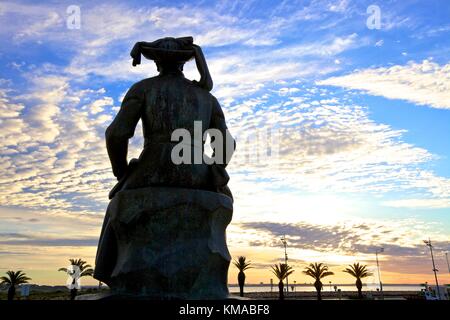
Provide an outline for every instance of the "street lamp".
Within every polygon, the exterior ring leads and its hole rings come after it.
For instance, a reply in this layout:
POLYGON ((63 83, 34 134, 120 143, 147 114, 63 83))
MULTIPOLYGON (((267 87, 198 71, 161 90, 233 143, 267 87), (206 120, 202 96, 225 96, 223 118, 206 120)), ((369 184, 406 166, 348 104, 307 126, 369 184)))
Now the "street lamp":
POLYGON ((382 247, 378 249, 376 249, 376 259, 378 274, 380 288, 381 298, 384 299, 383 287, 382 284, 380 270, 379 262, 378 258, 378 254, 384 252, 384 248, 382 247))
POLYGON ((450 273, 450 266, 448 258, 448 253, 447 252, 445 253, 446 259, 446 260, 448 268, 448 272, 450 273))
POLYGON ((430 248, 430 249, 432 261, 434 276, 435 274, 435 278, 437 293, 439 300, 441 299, 440 293, 438 280, 437 275, 438 269, 436 269, 435 264, 433 253, 433 247, 430 239, 422 241, 430 248))
MULTIPOLYGON (((285 254, 285 262, 286 266, 288 265, 288 261, 287 248, 287 243, 285 235, 283 235, 280 240, 281 240, 284 246, 285 254)), ((286 282, 287 292, 289 291, 288 278, 287 276, 286 278, 286 282)))

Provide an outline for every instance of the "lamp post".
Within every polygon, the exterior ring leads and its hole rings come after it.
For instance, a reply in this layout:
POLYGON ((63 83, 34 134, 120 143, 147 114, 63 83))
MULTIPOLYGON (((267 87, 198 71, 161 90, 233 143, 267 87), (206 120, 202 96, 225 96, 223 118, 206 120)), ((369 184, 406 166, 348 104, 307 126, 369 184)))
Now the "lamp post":
POLYGON ((378 257, 378 254, 384 252, 384 248, 382 247, 378 249, 376 249, 376 259, 378 275, 380 288, 381 298, 384 300, 383 286, 382 285, 380 269, 378 257))
POLYGON ((446 260, 448 268, 448 272, 450 273, 450 266, 448 258, 448 253, 447 252, 445 253, 446 259, 446 260))
POLYGON ((424 243, 430 248, 431 256, 432 260, 433 270, 435 277, 436 286, 437 294, 439 301, 441 298, 440 293, 438 280, 437 275, 438 269, 436 269, 435 264, 433 253, 433 247, 430 239, 426 240, 424 240, 424 243))
MULTIPOLYGON (((281 240, 284 246, 285 254, 285 262, 286 266, 288 265, 288 261, 287 248, 287 243, 285 235, 283 235, 283 238, 282 236, 281 240)), ((288 280, 288 277, 286 277, 286 280, 287 294, 289 290, 288 280)))

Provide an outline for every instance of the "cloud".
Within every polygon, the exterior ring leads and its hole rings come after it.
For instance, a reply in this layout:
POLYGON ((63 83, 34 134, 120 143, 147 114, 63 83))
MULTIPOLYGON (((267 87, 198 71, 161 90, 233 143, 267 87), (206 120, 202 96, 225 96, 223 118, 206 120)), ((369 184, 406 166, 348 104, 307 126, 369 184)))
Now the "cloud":
POLYGON ((450 197, 445 199, 401 199, 397 200, 385 201, 382 204, 389 207, 400 208, 423 208, 427 209, 432 208, 448 208, 450 205, 450 197))
POLYGON ((73 90, 65 77, 49 74, 44 76, 30 75, 31 84, 27 92, 12 98, 9 90, 3 90, 0 102, 0 109, 10 110, 0 117, 4 128, 1 139, 2 155, 0 186, 0 205, 17 206, 28 208, 51 208, 55 210, 73 210, 75 205, 77 211, 96 213, 100 204, 92 206, 87 199, 98 199, 104 197, 100 207, 105 206, 108 181, 112 186, 112 178, 108 174, 109 170, 106 152, 100 154, 97 150, 104 150, 103 135, 105 122, 111 119, 110 111, 104 108, 113 101, 107 96, 98 97, 102 91, 73 90), (104 193, 98 194, 94 188, 102 188, 104 193), (96 105, 95 114, 89 114, 96 105), (101 181, 106 182, 106 185, 97 185, 101 181), (12 99, 22 101, 16 104, 12 99))
POLYGON ((113 105, 114 101, 111 97, 104 97, 100 99, 98 99, 96 100, 91 103, 89 107, 89 112, 92 114, 97 114, 103 111, 105 106, 109 106, 113 105))
POLYGON ((278 92, 249 99, 226 108, 226 115, 232 129, 238 140, 238 151, 229 167, 233 174, 239 173, 242 167, 247 178, 266 179, 272 183, 272 187, 289 185, 289 190, 306 190, 310 192, 319 192, 323 190, 338 192, 372 192, 376 194, 391 192, 400 192, 418 191, 432 198, 440 198, 442 202, 450 198, 450 180, 436 175, 431 171, 421 167, 437 158, 426 150, 403 141, 404 131, 394 129, 387 125, 378 123, 370 119, 368 109, 336 95, 325 89, 302 86, 294 81, 289 86, 283 85, 278 92), (272 142, 256 135, 264 133, 278 134, 278 139, 272 142), (260 156, 267 154, 269 149, 278 150, 273 157, 265 158, 260 156), (323 99, 315 99, 320 95, 323 99), (289 90, 295 88, 300 90, 289 90))
POLYGON ((381 96, 391 99, 400 99, 412 102, 421 105, 425 105, 436 108, 445 109, 450 109, 450 64, 440 65, 429 60, 424 60, 419 63, 410 61, 407 65, 399 65, 388 67, 359 70, 347 75, 333 77, 316 82, 320 85, 338 86, 348 89, 353 89, 362 90, 367 93, 373 95, 381 96))
MULTIPOLYGON (((280 237, 286 236, 291 263, 300 264, 319 261, 338 266, 341 264, 352 263, 356 260, 371 265, 374 261, 374 251, 382 246, 385 250, 380 257, 384 272, 415 273, 421 272, 427 273, 429 269, 428 250, 423 243, 423 233, 432 233, 433 226, 422 221, 406 220, 371 221, 367 219, 363 222, 353 221, 342 221, 336 224, 311 224, 306 222, 290 223, 266 222, 258 222, 240 223, 241 233, 251 233, 252 237, 247 244, 241 242, 241 246, 249 246, 255 250, 260 246, 269 250, 273 247, 277 248, 281 246, 280 237)), ((434 243, 436 256, 440 256, 450 248, 450 242, 448 238, 434 234, 439 240, 434 243)))
POLYGON ((65 247, 73 247, 98 246, 98 238, 92 237, 93 238, 73 239, 62 238, 50 239, 38 239, 16 240, 0 240, 0 244, 4 245, 13 246, 36 246, 65 247))

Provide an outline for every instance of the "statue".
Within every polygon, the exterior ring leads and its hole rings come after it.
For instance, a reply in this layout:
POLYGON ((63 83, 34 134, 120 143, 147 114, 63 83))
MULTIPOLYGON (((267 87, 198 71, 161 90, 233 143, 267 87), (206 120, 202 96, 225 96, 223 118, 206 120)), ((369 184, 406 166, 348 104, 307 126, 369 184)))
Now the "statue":
MULTIPOLYGON (((110 286, 112 296, 119 297, 159 299, 223 299, 228 296, 227 279, 228 266, 231 259, 226 243, 226 228, 231 220, 233 208, 233 197, 227 185, 229 178, 225 168, 234 150, 234 141, 228 131, 222 110, 216 98, 210 93, 213 83, 201 48, 193 43, 192 37, 179 38, 165 38, 152 42, 137 42, 132 50, 133 66, 140 64, 141 55, 155 62, 160 75, 135 83, 123 99, 120 110, 106 131, 106 144, 114 175, 119 180, 108 196, 111 200, 106 213, 99 241, 94 277, 110 286), (195 136, 198 130, 195 123, 200 123, 202 127, 201 138, 209 128, 223 135, 224 139, 218 139, 220 152, 214 151, 217 162, 206 156, 206 161, 190 163, 174 161, 174 151, 177 145, 187 141, 174 141, 174 132, 181 129, 195 136), (145 141, 143 150, 138 159, 127 160, 128 140, 133 137, 136 125, 141 119, 145 141), (183 74, 183 65, 194 58, 201 77, 198 82, 186 79, 183 74)), ((194 152, 204 154, 204 139, 188 142, 193 157, 198 159, 194 152)))

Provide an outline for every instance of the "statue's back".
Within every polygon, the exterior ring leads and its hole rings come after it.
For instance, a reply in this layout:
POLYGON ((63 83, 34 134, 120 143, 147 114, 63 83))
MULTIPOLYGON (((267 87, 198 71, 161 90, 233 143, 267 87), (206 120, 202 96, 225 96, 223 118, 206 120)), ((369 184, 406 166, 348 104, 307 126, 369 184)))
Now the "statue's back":
POLYGON ((144 137, 151 139, 152 135, 161 135, 165 136, 170 140, 171 133, 176 129, 183 128, 189 131, 193 137, 194 131, 194 121, 202 121, 203 131, 209 128, 214 105, 214 97, 207 91, 199 87, 180 75, 173 75, 169 74, 148 79, 142 81, 143 90, 145 91, 145 97, 144 106, 142 114, 142 121, 144 132, 144 137))

